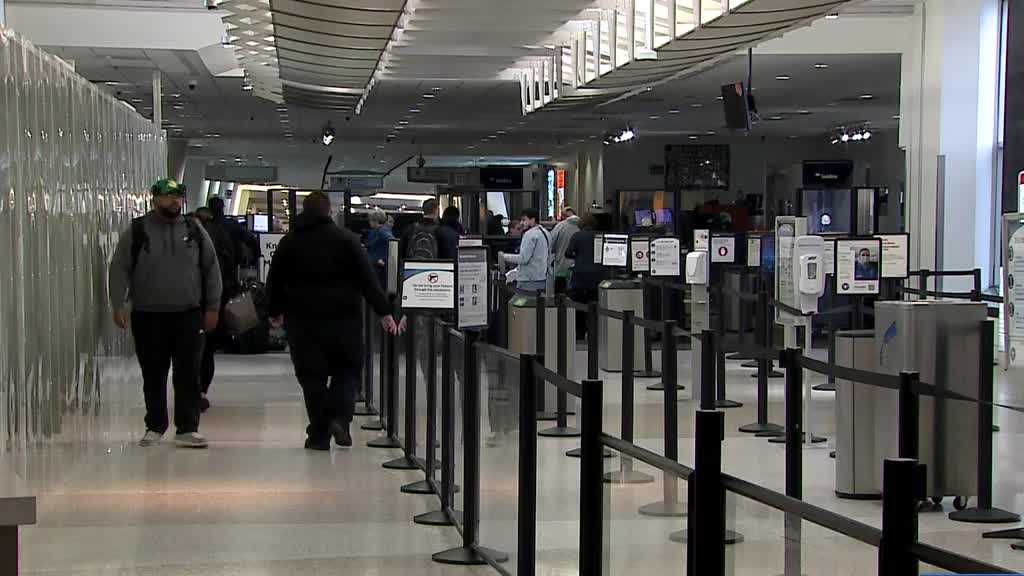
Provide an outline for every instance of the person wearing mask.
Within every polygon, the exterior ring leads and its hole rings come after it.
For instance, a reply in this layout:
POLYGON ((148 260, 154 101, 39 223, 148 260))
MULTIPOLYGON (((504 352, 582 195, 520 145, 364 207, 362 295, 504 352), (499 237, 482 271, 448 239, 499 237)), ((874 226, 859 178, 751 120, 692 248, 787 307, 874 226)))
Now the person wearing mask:
POLYGON ((397 332, 391 305, 381 288, 370 261, 357 236, 334 223, 330 215, 330 200, 324 192, 314 191, 303 200, 303 212, 295 218, 295 227, 279 243, 272 260, 268 277, 269 313, 275 326, 285 326, 296 377, 303 391, 309 422, 305 447, 311 450, 328 451, 331 436, 340 447, 352 446, 350 426, 354 410, 355 389, 360 379, 363 355, 361 297, 381 316, 381 325, 390 335, 397 332))
POLYGON ((378 274, 378 278, 381 282, 382 288, 385 284, 384 280, 387 268, 389 246, 390 240, 394 238, 392 231, 387 225, 389 216, 382 210, 378 208, 370 212, 369 219, 370 230, 367 239, 366 247, 370 260, 378 274))
POLYGON ((551 233, 552 272, 554 279, 554 293, 561 294, 566 293, 569 273, 573 261, 565 255, 571 239, 580 229, 579 219, 571 207, 567 206, 562 209, 566 217, 556 225, 551 233))
POLYGON ((124 331, 130 326, 143 379, 146 431, 139 445, 146 447, 159 444, 168 428, 167 389, 168 369, 173 365, 175 444, 181 447, 204 448, 209 444, 199 430, 199 372, 203 332, 212 332, 218 325, 222 288, 220 272, 214 245, 205 230, 193 219, 182 216, 185 188, 172 179, 162 179, 151 187, 153 209, 145 215, 134 219, 130 227, 121 234, 109 270, 109 291, 114 323, 124 331))
MULTIPOLYGON (((209 236, 215 249, 222 280, 222 293, 220 301, 219 316, 223 317, 226 304, 242 291, 238 267, 239 256, 237 251, 241 246, 232 237, 224 223, 230 219, 217 218, 210 207, 199 207, 195 213, 199 221, 209 236)), ((226 331, 223 323, 219 323, 216 329, 206 332, 200 366, 200 394, 199 407, 201 412, 206 412, 210 407, 208 393, 215 374, 215 353, 229 342, 229 335, 226 331)))
POLYGON ((505 262, 516 265, 517 269, 516 277, 518 289, 533 292, 545 292, 548 272, 549 256, 551 243, 549 233, 539 224, 539 212, 533 208, 526 208, 521 213, 520 224, 523 234, 518 254, 503 254, 505 262))
MULTIPOLYGON (((598 285, 607 278, 607 271, 603 265, 595 263, 594 242, 596 219, 592 214, 587 214, 579 220, 580 230, 572 236, 565 253, 566 257, 573 260, 573 264, 567 290, 568 296, 574 301, 586 304, 597 302, 598 298, 598 285)), ((586 334, 587 327, 585 314, 577 313, 577 338, 583 338, 586 334)))

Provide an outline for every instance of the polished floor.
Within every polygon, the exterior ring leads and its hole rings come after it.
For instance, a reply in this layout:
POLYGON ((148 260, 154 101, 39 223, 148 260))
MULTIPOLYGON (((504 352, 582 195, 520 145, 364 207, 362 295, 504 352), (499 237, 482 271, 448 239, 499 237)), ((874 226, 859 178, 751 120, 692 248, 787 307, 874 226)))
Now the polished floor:
MULTIPOLYGON (((141 432, 141 394, 133 371, 105 379, 102 408, 59 442, 5 460, 3 468, 39 496, 39 524, 23 531, 22 565, 25 574, 147 575, 464 574, 492 574, 492 568, 450 568, 430 562, 430 554, 458 543, 455 529, 414 526, 411 516, 437 507, 434 497, 402 495, 398 488, 422 475, 384 470, 379 465, 399 453, 366 448, 363 444, 377 434, 356 430, 356 448, 324 454, 305 452, 301 447, 305 418, 300 395, 285 356, 223 357, 211 397, 214 405, 201 424, 212 443, 208 451, 182 451, 167 445, 145 450, 135 446, 141 432)), ((635 468, 656 477, 652 484, 608 486, 608 556, 611 574, 683 573, 685 549, 667 537, 684 526, 684 518, 655 518, 638 514, 638 507, 663 498, 661 475, 639 463, 635 468)), ((480 540, 482 544, 510 554, 506 567, 515 573, 517 432, 493 440, 493 427, 515 422, 514 405, 494 401, 497 371, 504 371, 506 383, 518 382, 512 365, 486 371, 481 383, 482 477, 480 540)), ((557 576, 577 574, 579 461, 563 455, 578 439, 539 438, 538 573, 557 576)), ((783 490, 783 447, 735 431, 739 425, 755 420, 753 371, 728 362, 728 394, 745 405, 726 412, 725 471, 779 491, 783 490)), ((746 538, 728 550, 729 575, 775 576, 783 572, 783 515, 752 501, 729 499, 730 524, 746 538)), ((876 550, 805 523, 801 539, 804 574, 875 575, 876 550)), ((956 523, 937 513, 920 515, 921 538, 926 542, 1013 569, 1024 570, 1024 553, 1011 550, 1008 541, 981 539, 981 533, 991 527, 956 523)), ((834 461, 829 458, 829 442, 805 449, 804 499, 875 526, 881 522, 879 502, 842 500, 833 495, 834 461)), ((996 437, 996 505, 1018 511, 1024 510, 1024 456, 1014 449, 1024 432, 1024 415, 1000 412, 996 437)), ((663 444, 662 393, 645 390, 651 379, 635 381, 636 442, 660 454, 663 444)), ((692 465, 693 403, 685 391, 679 404, 680 462, 692 465)), ((619 429, 621 381, 616 373, 602 373, 606 386, 605 430, 615 435, 619 429)), ((816 392, 813 396, 817 433, 832 437, 834 430, 834 393, 816 392)), ((1009 404, 1024 404, 1019 381, 999 371, 999 397, 1009 404)), ((782 414, 782 380, 771 381, 771 420, 778 422, 782 414)), ((680 354, 679 381, 690 387, 689 354, 680 354)), ((607 470, 618 470, 620 458, 606 460, 607 470)), ((578 352, 577 367, 585 366, 585 353, 578 352)), ((685 484, 679 484, 680 500, 685 501, 685 484)), ((420 390, 420 423, 425 408, 420 390)))

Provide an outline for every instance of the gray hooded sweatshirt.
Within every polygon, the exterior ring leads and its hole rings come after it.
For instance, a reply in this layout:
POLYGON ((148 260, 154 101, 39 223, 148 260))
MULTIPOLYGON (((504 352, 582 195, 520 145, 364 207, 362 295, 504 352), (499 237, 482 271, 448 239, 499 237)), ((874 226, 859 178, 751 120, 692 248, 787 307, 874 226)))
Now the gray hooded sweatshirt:
POLYGON ((109 298, 114 309, 124 309, 129 301, 132 310, 147 312, 180 312, 204 307, 210 310, 219 309, 222 289, 222 282, 214 245, 201 225, 197 224, 192 228, 195 238, 188 238, 190 230, 183 215, 170 222, 151 211, 144 218, 143 223, 148 239, 139 252, 134 272, 132 268, 132 231, 130 227, 121 234, 109 271, 109 298), (201 252, 198 243, 204 243, 201 252))

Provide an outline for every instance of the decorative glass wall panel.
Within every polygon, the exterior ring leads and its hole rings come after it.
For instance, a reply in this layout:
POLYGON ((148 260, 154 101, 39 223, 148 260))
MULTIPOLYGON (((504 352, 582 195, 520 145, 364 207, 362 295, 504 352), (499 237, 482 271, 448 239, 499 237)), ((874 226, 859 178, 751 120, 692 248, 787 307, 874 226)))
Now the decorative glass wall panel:
POLYGON ((109 359, 127 357, 130 350, 126 334, 114 328, 107 300, 106 271, 121 230, 146 209, 148 187, 166 170, 165 141, 154 133, 152 124, 78 75, 66 63, 38 49, 9 30, 0 28, 0 450, 5 452, 44 440, 67 436, 69 424, 100 414, 101 386, 109 359))
POLYGON ((675 8, 676 28, 675 33, 677 37, 691 31, 695 28, 696 24, 695 8, 698 4, 699 0, 675 0, 675 8))

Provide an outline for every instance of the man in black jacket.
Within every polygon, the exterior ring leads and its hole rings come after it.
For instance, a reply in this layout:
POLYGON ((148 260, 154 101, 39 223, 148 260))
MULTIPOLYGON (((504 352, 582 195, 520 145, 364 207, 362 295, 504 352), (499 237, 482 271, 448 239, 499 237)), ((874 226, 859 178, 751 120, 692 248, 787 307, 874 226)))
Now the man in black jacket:
POLYGON ((303 202, 303 213, 297 217, 294 230, 281 240, 273 257, 268 278, 269 310, 274 323, 279 326, 283 317, 296 376, 302 387, 310 423, 307 432, 306 449, 329 450, 331 435, 339 446, 352 446, 349 428, 353 415, 355 387, 359 381, 363 356, 361 298, 365 299, 382 318, 381 323, 386 333, 397 333, 397 326, 392 316, 392 307, 381 288, 371 264, 356 235, 335 225, 331 219, 329 198, 321 192, 312 192, 303 202))

